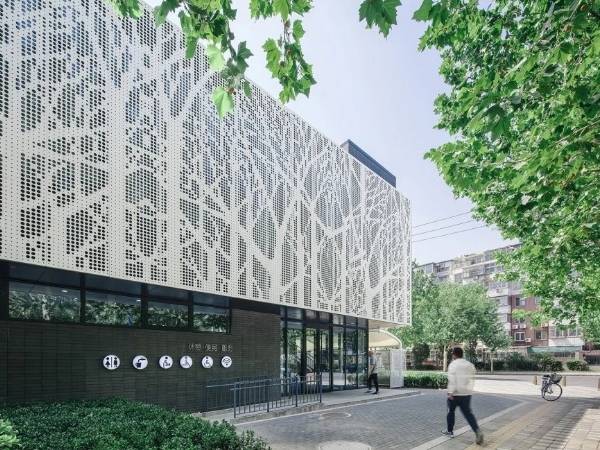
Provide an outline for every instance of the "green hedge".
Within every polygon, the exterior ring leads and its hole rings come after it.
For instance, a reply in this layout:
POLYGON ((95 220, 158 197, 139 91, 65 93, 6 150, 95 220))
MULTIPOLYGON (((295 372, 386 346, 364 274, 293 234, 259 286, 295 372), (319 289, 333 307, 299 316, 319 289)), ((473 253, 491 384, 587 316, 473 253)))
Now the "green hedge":
POLYGON ((431 372, 414 372, 410 371, 405 373, 404 378, 404 387, 411 388, 428 388, 443 389, 447 387, 448 382, 447 373, 431 372))
POLYGON ((23 448, 30 450, 54 449, 67 450, 83 449, 106 450, 138 449, 183 450, 215 449, 228 450, 264 450, 269 448, 266 443, 249 432, 237 434, 233 426, 224 422, 210 422, 195 418, 187 414, 165 409, 161 407, 123 400, 78 401, 15 407, 0 407, 0 417, 11 421, 23 448))
POLYGON ((590 369, 589 368, 588 364, 584 361, 577 360, 567 361, 566 364, 567 368, 571 371, 587 371, 590 369))
POLYGON ((0 449, 15 449, 19 447, 20 442, 18 438, 14 429, 9 421, 7 420, 0 419, 0 449))

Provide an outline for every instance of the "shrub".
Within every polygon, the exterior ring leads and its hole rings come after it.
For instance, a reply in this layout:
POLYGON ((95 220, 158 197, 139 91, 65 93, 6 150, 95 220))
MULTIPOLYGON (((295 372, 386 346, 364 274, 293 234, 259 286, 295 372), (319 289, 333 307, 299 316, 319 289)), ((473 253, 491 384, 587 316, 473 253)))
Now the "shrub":
POLYGON ((571 360, 573 361, 567 361, 566 364, 567 368, 571 371, 586 371, 590 370, 588 365, 585 361, 575 360, 571 360))
MULTIPOLYGON (((493 363, 494 369, 494 371, 504 370, 505 368, 505 361, 499 360, 494 360, 494 365, 493 363)), ((488 362, 487 367, 488 365, 488 370, 490 369, 490 365, 488 362)))
MULTIPOLYGON (((534 371, 541 370, 539 366, 538 361, 528 358, 523 355, 519 353, 509 353, 504 361, 506 370, 520 371, 518 370, 529 371, 534 371)), ((495 369, 497 363, 495 361, 495 369)))
POLYGON ((19 442, 20 442, 14 429, 9 421, 7 420, 0 419, 0 449, 11 449, 20 447, 19 442))
POLYGON ((423 388, 429 388, 442 389, 447 387, 448 381, 447 374, 443 373, 429 372, 406 372, 404 376, 404 386, 414 388, 418 387, 423 388))
POLYGON ((534 354, 533 359, 537 361, 539 368, 539 370, 547 372, 557 372, 563 369, 562 363, 547 353, 542 353, 540 354, 534 354))
POLYGON ((233 426, 225 422, 210 422, 195 418, 187 414, 165 409, 161 407, 123 400, 112 400, 80 401, 0 408, 0 415, 10 418, 19 435, 22 447, 33 450, 52 449, 70 450, 85 449, 119 450, 124 449, 166 449, 171 450, 212 449, 235 450, 263 450, 268 448, 264 441, 247 432, 238 435, 233 426))
POLYGON ((440 370, 438 369, 440 368, 433 364, 420 364, 415 367, 415 369, 421 371, 431 371, 440 370))

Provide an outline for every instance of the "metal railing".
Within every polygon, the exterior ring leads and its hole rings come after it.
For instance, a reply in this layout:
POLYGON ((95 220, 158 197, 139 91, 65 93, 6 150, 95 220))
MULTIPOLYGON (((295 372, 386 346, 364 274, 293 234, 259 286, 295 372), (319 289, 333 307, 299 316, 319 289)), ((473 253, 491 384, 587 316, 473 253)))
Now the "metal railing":
POLYGON ((322 374, 314 374, 309 377, 299 376, 283 378, 236 382, 232 388, 234 417, 245 414, 264 411, 268 412, 275 409, 290 407, 295 407, 306 404, 322 402, 322 374))
POLYGON ((232 408, 234 404, 233 396, 235 383, 252 383, 269 382, 273 379, 266 377, 255 377, 251 378, 247 377, 235 377, 237 378, 232 378, 208 381, 205 387, 205 394, 203 397, 202 411, 211 411, 223 409, 232 408))

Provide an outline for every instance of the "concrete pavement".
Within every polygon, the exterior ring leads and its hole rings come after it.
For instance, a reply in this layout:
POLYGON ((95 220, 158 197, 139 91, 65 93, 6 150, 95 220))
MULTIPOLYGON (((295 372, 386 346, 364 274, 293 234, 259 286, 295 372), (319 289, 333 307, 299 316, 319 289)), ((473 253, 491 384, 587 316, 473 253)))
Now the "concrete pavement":
MULTIPOLYGON (((331 410, 308 412, 294 416, 254 421, 239 425, 240 429, 252 429, 269 442, 274 450, 343 449, 450 449, 482 448, 474 446, 474 435, 458 412, 454 439, 448 439, 439 433, 445 426, 445 392, 436 390, 423 390, 421 395, 403 398, 388 398, 376 403, 364 403, 347 406, 341 404, 331 410)), ((525 379, 505 377, 494 379, 477 379, 475 385, 478 392, 473 399, 473 409, 486 436, 485 448, 508 449, 595 449, 600 450, 600 393, 595 387, 566 385, 562 398, 555 402, 545 402, 540 395, 540 386, 535 386, 525 379)), ((346 392, 344 396, 353 396, 352 392, 346 392)))

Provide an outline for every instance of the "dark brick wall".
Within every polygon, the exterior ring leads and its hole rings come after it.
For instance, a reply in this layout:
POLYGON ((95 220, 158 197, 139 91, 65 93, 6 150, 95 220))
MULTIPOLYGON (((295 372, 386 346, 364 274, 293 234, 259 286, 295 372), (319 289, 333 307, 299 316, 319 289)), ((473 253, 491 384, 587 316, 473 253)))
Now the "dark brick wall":
POLYGON ((205 408, 206 382, 241 377, 279 376, 280 330, 279 309, 270 305, 233 299, 231 334, 221 334, 155 330, 17 321, 0 321, 0 403, 20 403, 74 399, 94 399, 106 397, 119 397, 167 406, 185 410, 198 411, 205 408), (117 370, 109 371, 100 364, 106 354, 116 354, 122 362, 117 370), (139 370, 132 368, 132 358, 139 353, 149 358, 147 369, 139 370), (175 362, 172 368, 166 370, 158 367, 158 358, 166 354, 172 356, 175 362), (189 370, 179 367, 179 358, 186 354, 193 357, 193 365, 189 370), (204 370, 200 359, 207 354, 214 357, 214 368, 204 370), (227 353, 233 358, 233 365, 227 369, 221 367, 220 358, 227 353), (219 344, 218 352, 206 352, 204 344, 219 344), (231 344, 232 352, 222 352, 221 344, 231 344), (202 344, 202 350, 190 349, 190 344, 202 344))

